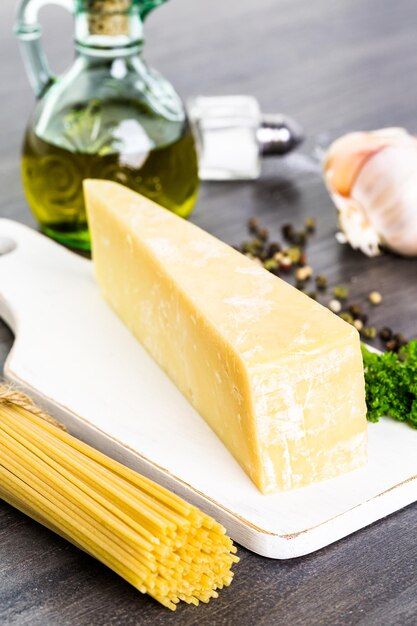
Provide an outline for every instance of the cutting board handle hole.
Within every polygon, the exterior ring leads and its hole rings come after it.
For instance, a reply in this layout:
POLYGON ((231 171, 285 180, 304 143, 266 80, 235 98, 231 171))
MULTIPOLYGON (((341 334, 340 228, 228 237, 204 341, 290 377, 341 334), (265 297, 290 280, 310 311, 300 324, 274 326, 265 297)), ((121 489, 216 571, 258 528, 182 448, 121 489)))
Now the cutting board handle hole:
POLYGON ((17 247, 17 243, 15 241, 8 237, 0 236, 0 257, 9 253, 13 251, 17 247))

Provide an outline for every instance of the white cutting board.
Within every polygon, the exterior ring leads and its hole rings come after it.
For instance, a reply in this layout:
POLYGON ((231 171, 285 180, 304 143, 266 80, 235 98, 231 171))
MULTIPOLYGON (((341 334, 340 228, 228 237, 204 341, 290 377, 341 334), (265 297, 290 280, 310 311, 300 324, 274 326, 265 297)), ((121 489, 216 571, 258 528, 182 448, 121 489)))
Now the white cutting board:
POLYGON ((253 551, 269 557, 282 559, 305 555, 337 540, 417 500, 417 431, 387 418, 369 426, 369 465, 344 476, 305 488, 273 496, 261 495, 221 442, 142 348, 102 299, 94 280, 92 264, 23 225, 0 219, 0 314, 17 336, 5 367, 5 377, 16 382, 46 409, 64 423, 72 433, 109 455, 150 477, 197 505, 223 523, 234 540, 253 551))

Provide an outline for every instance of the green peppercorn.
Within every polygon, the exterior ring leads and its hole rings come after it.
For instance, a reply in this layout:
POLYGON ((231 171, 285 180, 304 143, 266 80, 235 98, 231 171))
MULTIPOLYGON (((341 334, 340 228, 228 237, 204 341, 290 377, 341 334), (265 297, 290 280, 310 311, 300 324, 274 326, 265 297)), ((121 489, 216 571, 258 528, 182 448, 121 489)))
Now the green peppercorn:
POLYGON ((254 256, 260 256, 263 252, 264 245, 262 241, 259 239, 254 239, 248 242, 245 242, 245 252, 248 252, 254 256))
POLYGON ((294 264, 298 264, 301 257, 301 249, 297 246, 290 246, 286 251, 286 253, 294 264))
POLYGON ((370 339, 374 339, 377 335, 377 330, 375 327, 371 326, 364 326, 362 330, 362 334, 365 338, 370 339))
POLYGON ((258 251, 256 247, 251 244, 249 244, 249 245, 245 247, 245 254, 249 254, 252 256, 257 256, 258 251))
POLYGON ((307 233, 311 234, 315 232, 316 228, 316 221, 314 217, 307 217, 304 223, 307 233))
POLYGON ((255 254, 257 251, 259 247, 257 243, 256 245, 257 239, 252 239, 249 241, 244 241, 241 246, 240 248, 244 255, 245 254, 255 254))
POLYGON ((278 261, 276 259, 272 258, 271 258, 264 261, 263 266, 266 270, 271 271, 278 269, 279 265, 278 261))
POLYGON ((340 300, 345 300, 348 298, 349 292, 348 288, 344 286, 340 285, 338 285, 333 288, 332 292, 335 297, 336 298, 340 300))
POLYGON ((339 315, 339 317, 349 324, 353 325, 354 321, 354 319, 350 313, 346 312, 341 312, 339 315))

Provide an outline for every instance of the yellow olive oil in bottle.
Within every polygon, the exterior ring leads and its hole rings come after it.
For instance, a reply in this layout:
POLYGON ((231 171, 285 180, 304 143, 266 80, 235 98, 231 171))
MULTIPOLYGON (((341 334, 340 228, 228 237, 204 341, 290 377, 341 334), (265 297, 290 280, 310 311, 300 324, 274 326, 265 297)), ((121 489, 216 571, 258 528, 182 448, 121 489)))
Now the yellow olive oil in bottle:
POLYGON ((22 41, 22 51, 38 101, 24 137, 22 164, 23 183, 28 202, 43 231, 58 241, 75 248, 90 249, 90 242, 81 182, 86 178, 99 178, 117 181, 139 192, 184 218, 192 211, 198 189, 198 173, 195 146, 182 102, 170 84, 146 64, 141 54, 143 45, 142 31, 143 17, 162 0, 75 0, 76 58, 73 65, 65 75, 57 79, 51 78, 39 41, 40 29, 37 37, 34 29, 32 0, 22 0, 18 17, 17 32, 22 41), (32 39, 28 39, 28 30, 32 33, 32 39))

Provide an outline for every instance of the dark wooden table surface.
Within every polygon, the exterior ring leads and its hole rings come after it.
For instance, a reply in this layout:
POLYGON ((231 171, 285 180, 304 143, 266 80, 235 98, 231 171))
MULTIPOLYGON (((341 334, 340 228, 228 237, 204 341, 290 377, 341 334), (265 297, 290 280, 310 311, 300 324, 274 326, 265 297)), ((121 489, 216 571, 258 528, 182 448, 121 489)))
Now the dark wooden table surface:
MULTIPOLYGON (((349 130, 400 125, 417 132, 417 7, 414 0, 337 0, 238 0, 173 0, 149 19, 147 54, 149 60, 174 83, 185 97, 198 94, 252 93, 258 97, 265 111, 286 111, 305 125, 309 138, 301 152, 308 156, 321 135, 335 136, 349 130)), ((16 626, 183 625, 332 625, 352 624, 402 626, 417 623, 417 508, 416 504, 313 555, 285 562, 269 560, 240 549, 241 558, 232 587, 222 592, 219 599, 199 608, 183 606, 174 615, 140 594, 103 566, 0 501, 0 625, 16 626)), ((354 299, 360 300, 373 287, 384 295, 384 303, 372 316, 377 325, 385 321, 409 337, 417 335, 417 262, 388 256, 370 260, 336 243, 334 236, 336 225, 335 212, 320 179, 305 157, 267 162, 261 179, 255 183, 204 184, 192 220, 226 241, 237 244, 245 237, 245 221, 255 214, 276 236, 283 221, 301 223, 308 214, 318 218, 318 231, 308 253, 315 268, 327 274, 331 282, 349 282, 354 299)), ((19 173, 20 139, 33 102, 11 31, 15 1, 2 0, 0 8, 0 215, 34 225, 23 196, 19 173)), ((48 49, 55 69, 62 69, 71 57, 71 22, 60 9, 45 11, 48 49)), ((10 331, 0 321, 0 357, 3 362, 14 341, 10 331)))

